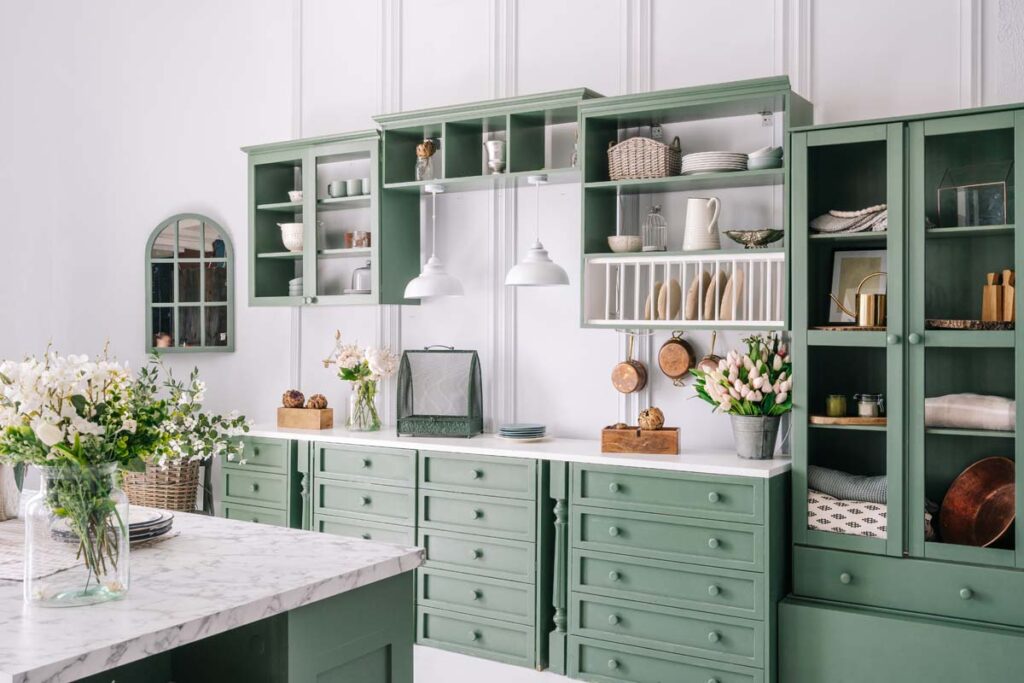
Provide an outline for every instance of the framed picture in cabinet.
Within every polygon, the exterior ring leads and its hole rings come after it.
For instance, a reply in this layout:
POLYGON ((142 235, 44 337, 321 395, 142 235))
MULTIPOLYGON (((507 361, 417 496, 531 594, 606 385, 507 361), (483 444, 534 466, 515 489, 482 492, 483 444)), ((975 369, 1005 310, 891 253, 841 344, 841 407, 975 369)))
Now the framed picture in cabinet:
POLYGON ((835 301, 837 298, 848 311, 857 311, 856 295, 860 287, 860 294, 884 294, 886 289, 887 253, 885 249, 879 250, 836 250, 833 255, 833 268, 831 292, 835 298, 830 303, 829 321, 833 323, 854 323, 854 318, 843 311, 835 301), (869 277, 878 273, 884 274, 877 277, 869 277))

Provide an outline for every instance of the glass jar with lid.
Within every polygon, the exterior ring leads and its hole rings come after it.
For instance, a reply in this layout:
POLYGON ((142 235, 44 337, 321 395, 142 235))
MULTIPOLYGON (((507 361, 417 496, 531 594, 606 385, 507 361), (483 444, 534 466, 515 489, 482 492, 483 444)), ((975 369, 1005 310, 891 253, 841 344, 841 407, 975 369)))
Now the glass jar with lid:
POLYGON ((654 251, 665 251, 667 248, 667 222, 662 214, 660 205, 653 205, 645 218, 641 227, 642 250, 645 252, 654 251))
POLYGON ((372 288, 372 278, 371 261, 367 260, 364 266, 354 269, 352 273, 351 282, 351 293, 369 293, 372 288))

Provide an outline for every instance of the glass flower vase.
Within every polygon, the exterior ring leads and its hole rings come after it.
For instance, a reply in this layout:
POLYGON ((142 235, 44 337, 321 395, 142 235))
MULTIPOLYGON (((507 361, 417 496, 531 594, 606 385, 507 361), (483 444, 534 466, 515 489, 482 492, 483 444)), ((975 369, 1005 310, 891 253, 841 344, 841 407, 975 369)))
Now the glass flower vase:
POLYGON ((381 427, 381 422, 377 405, 378 393, 378 382, 371 380, 366 380, 352 383, 352 390, 349 399, 349 408, 346 426, 349 431, 379 431, 381 427))
POLYGON ((78 606, 118 599, 126 594, 129 584, 128 498, 119 487, 116 464, 92 467, 66 466, 42 468, 40 490, 25 506, 25 558, 24 597, 26 602, 43 606, 78 606))

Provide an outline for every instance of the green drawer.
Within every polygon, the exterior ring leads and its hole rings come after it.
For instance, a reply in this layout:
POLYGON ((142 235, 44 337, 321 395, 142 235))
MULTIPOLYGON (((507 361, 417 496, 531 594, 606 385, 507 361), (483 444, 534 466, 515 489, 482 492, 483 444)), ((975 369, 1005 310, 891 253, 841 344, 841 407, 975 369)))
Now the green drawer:
POLYGON ((378 448, 316 443, 313 468, 316 477, 333 478, 413 487, 416 483, 416 451, 390 448, 378 448))
POLYGON ((533 541, 536 531, 536 507, 534 501, 432 491, 421 491, 420 496, 419 522, 423 527, 487 535, 494 535, 504 538, 533 541))
POLYGON ((535 593, 533 584, 489 578, 469 574, 429 568, 423 568, 418 571, 418 605, 519 623, 530 626, 534 624, 535 614, 535 593))
POLYGON ((329 516, 325 515, 314 515, 314 530, 324 533, 408 546, 416 546, 416 536, 414 527, 373 522, 361 519, 329 516))
POLYGON ((465 572, 529 583, 533 583, 535 578, 536 556, 535 547, 532 543, 474 536, 449 532, 420 529, 418 545, 426 549, 426 566, 465 572))
POLYGON ((285 509, 287 505, 288 492, 287 479, 286 475, 271 474, 244 469, 223 470, 224 487, 223 498, 230 501, 285 509))
POLYGON ((764 619, 764 584, 762 574, 717 568, 713 568, 573 549, 571 557, 570 586, 572 590, 608 597, 639 601, 667 606, 756 619, 764 619))
POLYGON ((234 520, 266 524, 282 527, 288 527, 287 513, 283 510, 236 504, 223 501, 221 505, 221 513, 223 517, 234 520))
POLYGON ((291 441, 258 437, 242 437, 245 444, 241 457, 246 461, 246 465, 241 465, 238 460, 229 461, 225 458, 221 462, 223 467, 247 470, 256 470, 269 473, 288 474, 291 446, 291 441))
POLYGON ((1024 631, 999 627, 986 628, 975 624, 866 609, 858 609, 788 598, 779 604, 779 680, 785 683, 985 683, 1020 681, 1024 663, 1024 631))
POLYGON ((470 616, 421 606, 418 610, 417 642, 461 653, 527 667, 535 666, 535 652, 534 631, 531 627, 475 616, 470 616))
MULTIPOLYGON (((576 679, 598 683, 740 683, 764 683, 762 671, 739 666, 659 652, 648 649, 609 643, 570 635, 568 639, 568 675, 576 679)), ((824 683, 825 679, 820 679, 817 683, 824 683)))
POLYGON ((760 524, 763 520, 764 498, 764 482, 760 480, 605 466, 575 464, 573 468, 572 503, 615 509, 668 514, 760 524))
POLYGON ((668 607, 573 593, 571 597, 569 631, 575 635, 587 636, 687 655, 757 667, 763 666, 765 646, 764 627, 761 622, 680 610, 668 607))
POLYGON ((313 507, 315 514, 340 514, 359 518, 384 522, 411 525, 415 524, 415 489, 401 487, 362 483, 315 479, 313 507))
POLYGON ((421 488, 521 498, 533 500, 536 496, 536 474, 537 462, 533 460, 495 456, 491 457, 420 451, 419 481, 421 488))
POLYGON ((794 553, 794 594, 867 606, 872 606, 1024 627, 1024 573, 1016 570, 869 555, 796 546, 794 553))
POLYGON ((764 552, 763 529, 759 527, 732 523, 707 521, 636 512, 616 512, 577 506, 572 513, 571 533, 573 546, 583 549, 627 554, 642 557, 758 571, 762 569, 764 552))

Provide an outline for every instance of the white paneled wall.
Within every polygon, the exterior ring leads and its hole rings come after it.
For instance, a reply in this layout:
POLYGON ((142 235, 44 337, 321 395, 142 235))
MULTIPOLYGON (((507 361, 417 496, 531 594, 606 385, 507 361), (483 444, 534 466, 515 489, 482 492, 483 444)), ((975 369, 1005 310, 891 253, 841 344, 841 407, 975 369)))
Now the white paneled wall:
MULTIPOLYGON (((161 218, 182 211, 206 212, 230 229, 238 255, 246 254, 245 144, 371 127, 374 113, 584 86, 608 95, 786 73, 815 106, 817 122, 837 121, 1024 100, 1024 3, 1013 0, 730 0, 232 0, 149 3, 109 0, 101 7, 79 0, 0 2, 0 80, 6 99, 0 110, 0 203, 3 207, 0 302, 0 358, 40 349, 50 338, 67 351, 96 350, 107 338, 123 358, 143 359, 143 244, 161 218)), ((467 297, 404 308, 249 309, 239 297, 237 353, 174 359, 181 368, 198 362, 210 383, 210 403, 266 420, 295 373, 304 391, 324 391, 340 406, 346 391, 319 363, 339 327, 349 338, 412 347, 442 342, 480 351, 490 418, 544 420, 556 434, 594 437, 601 426, 632 410, 611 388, 608 374, 625 347, 613 332, 579 329, 579 187, 559 184, 541 191, 544 244, 570 274, 571 287, 510 292, 500 285, 505 270, 528 245, 532 230, 534 190, 454 194, 439 198, 439 253, 466 286, 467 297)), ((665 409, 671 423, 682 426, 686 446, 729 446, 729 424, 654 371, 648 401, 665 409)), ((737 221, 769 218, 779 212, 778 198, 756 190, 730 210, 737 221)), ((245 260, 239 257, 235 285, 242 294, 248 285, 245 260)), ((718 351, 739 344, 742 334, 720 335, 718 351)), ((649 355, 666 338, 663 332, 640 346, 649 355)), ((698 352, 707 350, 708 333, 696 337, 698 352)))

